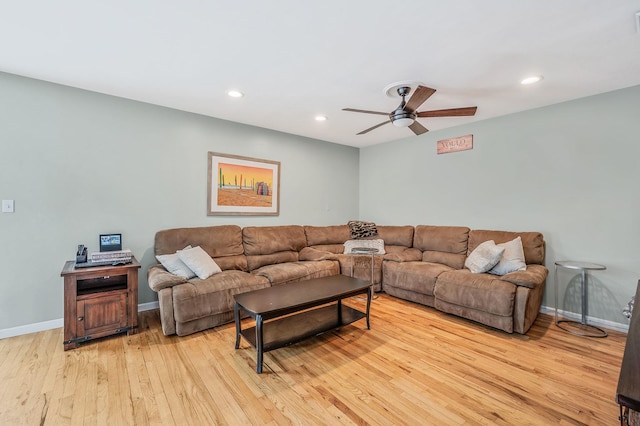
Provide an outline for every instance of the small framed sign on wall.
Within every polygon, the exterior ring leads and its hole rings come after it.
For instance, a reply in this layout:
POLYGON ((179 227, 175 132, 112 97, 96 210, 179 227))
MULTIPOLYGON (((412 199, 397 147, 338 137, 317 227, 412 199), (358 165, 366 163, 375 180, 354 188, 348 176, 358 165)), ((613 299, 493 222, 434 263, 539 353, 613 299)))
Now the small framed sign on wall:
POLYGON ((437 142, 437 154, 441 154, 461 151, 473 149, 473 134, 463 136, 449 139, 441 140, 437 142))
POLYGON ((279 215, 280 173, 280 162, 261 159, 209 152, 208 157, 208 191, 207 195, 208 209, 208 215, 279 215))

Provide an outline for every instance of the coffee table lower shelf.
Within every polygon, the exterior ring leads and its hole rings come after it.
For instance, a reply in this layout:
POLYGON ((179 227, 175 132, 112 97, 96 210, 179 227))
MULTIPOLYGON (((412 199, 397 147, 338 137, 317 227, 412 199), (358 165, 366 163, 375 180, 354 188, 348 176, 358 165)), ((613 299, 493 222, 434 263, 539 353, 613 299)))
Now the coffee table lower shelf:
POLYGON ((257 343, 257 337, 256 326, 245 329, 240 331, 241 335, 257 350, 258 359, 257 372, 260 373, 262 369, 262 353, 286 346, 320 334, 352 323, 367 317, 365 313, 345 305, 338 303, 309 310, 264 322, 262 326, 262 348, 257 343))

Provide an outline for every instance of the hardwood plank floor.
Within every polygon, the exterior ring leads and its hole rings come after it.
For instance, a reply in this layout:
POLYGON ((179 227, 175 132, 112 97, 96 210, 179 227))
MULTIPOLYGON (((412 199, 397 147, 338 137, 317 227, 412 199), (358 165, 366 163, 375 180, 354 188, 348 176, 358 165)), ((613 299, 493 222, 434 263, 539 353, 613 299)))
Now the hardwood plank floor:
MULTIPOLYGON (((372 305, 371 330, 366 330, 364 320, 332 332, 265 354, 264 374, 255 374, 255 350, 243 339, 240 350, 234 350, 235 330, 233 323, 184 337, 162 335, 158 311, 141 312, 139 333, 132 336, 116 336, 84 344, 76 350, 64 352, 62 328, 0 340, 0 425, 116 424, 269 425, 296 424, 396 425, 616 425, 619 411, 614 399, 626 335, 612 330, 606 339, 594 339, 574 336, 555 327, 551 316, 541 314, 527 335, 508 334, 383 294, 372 305)), ((363 310, 364 302, 352 297, 345 303, 363 310)))

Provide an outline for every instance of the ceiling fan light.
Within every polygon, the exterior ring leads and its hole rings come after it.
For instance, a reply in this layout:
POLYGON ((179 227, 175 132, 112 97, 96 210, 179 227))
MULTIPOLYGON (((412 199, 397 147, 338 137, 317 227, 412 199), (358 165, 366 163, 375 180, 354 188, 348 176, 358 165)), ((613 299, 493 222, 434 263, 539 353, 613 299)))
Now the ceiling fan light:
POLYGON ((527 85, 534 84, 542 80, 544 76, 538 75, 535 76, 532 76, 522 79, 520 83, 523 85, 527 85))
POLYGON ((245 95, 241 92, 237 90, 229 90, 227 93, 228 96, 235 98, 240 98, 244 96, 245 95))
POLYGON ((412 118, 398 118, 393 121, 394 126, 399 127, 407 127, 413 124, 414 123, 414 119, 412 118))

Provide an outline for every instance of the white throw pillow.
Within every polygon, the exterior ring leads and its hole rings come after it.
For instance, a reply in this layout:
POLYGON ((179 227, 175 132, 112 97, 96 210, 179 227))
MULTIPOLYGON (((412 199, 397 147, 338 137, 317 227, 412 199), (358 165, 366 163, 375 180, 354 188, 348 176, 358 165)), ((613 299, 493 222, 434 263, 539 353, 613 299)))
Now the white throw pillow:
POLYGON ((504 275, 516 271, 522 271, 526 270, 526 266, 524 253, 521 238, 519 235, 518 237, 511 241, 499 244, 497 246, 506 248, 505 249, 504 253, 498 264, 489 271, 489 273, 497 275, 504 275))
POLYGON ((374 248, 378 250, 375 254, 385 254, 384 243, 382 239, 361 239, 357 240, 349 240, 344 243, 344 250, 343 254, 350 254, 354 248, 361 248, 359 247, 368 248, 374 248))
MULTIPOLYGON (((197 275, 179 258, 178 254, 180 251, 173 254, 163 255, 159 255, 155 257, 163 266, 167 271, 182 278, 187 279, 191 279, 197 275)), ((192 248, 189 244, 184 250, 192 248)))
POLYGON ((190 249, 183 250, 178 252, 179 258, 201 279, 205 279, 221 271, 220 267, 215 262, 199 245, 190 249))
POLYGON ((464 265, 466 267, 473 273, 483 273, 488 271, 495 266, 499 262, 506 248, 497 246, 493 240, 489 240, 484 242, 477 246, 467 258, 464 265))

